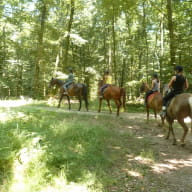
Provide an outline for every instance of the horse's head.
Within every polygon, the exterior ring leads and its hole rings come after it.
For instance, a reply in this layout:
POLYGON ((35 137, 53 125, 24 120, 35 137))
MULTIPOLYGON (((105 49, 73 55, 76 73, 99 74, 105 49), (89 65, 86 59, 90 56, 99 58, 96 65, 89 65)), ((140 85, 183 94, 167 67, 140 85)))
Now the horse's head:
POLYGON ((148 84, 146 82, 142 82, 140 89, 141 94, 142 92, 146 92, 149 88, 148 84))
POLYGON ((49 83, 49 87, 51 87, 55 85, 56 83, 56 79, 52 77, 52 78, 49 83))
POLYGON ((163 96, 167 95, 171 90, 168 85, 169 84, 164 84, 163 89, 163 96))
POLYGON ((99 88, 103 86, 104 82, 103 80, 98 80, 98 86, 99 88))

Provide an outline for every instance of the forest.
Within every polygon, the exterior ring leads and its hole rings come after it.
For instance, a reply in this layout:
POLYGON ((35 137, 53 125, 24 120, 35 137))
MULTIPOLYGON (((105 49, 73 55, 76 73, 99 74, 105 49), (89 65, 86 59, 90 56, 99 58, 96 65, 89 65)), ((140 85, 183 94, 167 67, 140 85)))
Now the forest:
POLYGON ((128 97, 131 100, 139 96, 138 88, 142 80, 150 82, 151 76, 154 72, 159 74, 162 84, 168 82, 171 77, 175 65, 180 65, 184 66, 185 74, 190 84, 192 80, 192 66, 191 62, 192 46, 192 2, 188 0, 78 0, 1 0, 0 5, 0 96, 2 99, 13 98, 23 95, 38 99, 46 98, 49 94, 48 84, 52 76, 65 79, 69 68, 74 69, 76 81, 87 84, 89 88, 89 94, 92 98, 96 97, 94 90, 97 89, 97 80, 102 77, 103 73, 106 69, 110 70, 113 76, 113 83, 126 88, 128 97))

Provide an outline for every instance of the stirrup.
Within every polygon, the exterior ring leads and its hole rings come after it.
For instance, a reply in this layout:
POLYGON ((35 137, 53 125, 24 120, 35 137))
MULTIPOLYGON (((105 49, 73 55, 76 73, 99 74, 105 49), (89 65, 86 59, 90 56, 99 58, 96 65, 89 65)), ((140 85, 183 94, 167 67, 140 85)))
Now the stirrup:
POLYGON ((167 111, 163 110, 160 112, 160 116, 164 118, 165 118, 166 114, 166 112, 167 111))

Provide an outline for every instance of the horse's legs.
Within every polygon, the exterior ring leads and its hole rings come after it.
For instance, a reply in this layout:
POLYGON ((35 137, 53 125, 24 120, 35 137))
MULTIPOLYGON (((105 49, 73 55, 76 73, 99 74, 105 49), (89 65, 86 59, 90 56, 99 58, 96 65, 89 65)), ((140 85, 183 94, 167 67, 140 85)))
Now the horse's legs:
POLYGON ((149 107, 146 105, 147 118, 147 121, 149 121, 149 107))
POLYGON ((107 100, 108 107, 111 115, 112 112, 111 105, 110 104, 110 100, 107 100))
POLYGON ((157 119, 157 113, 155 108, 154 111, 155 119, 157 119))
POLYGON ((99 101, 99 107, 98 112, 101 112, 102 98, 100 98, 99 101))
POLYGON ((88 110, 88 101, 87 97, 84 97, 85 105, 87 112, 88 110))
POLYGON ((71 110, 71 108, 70 97, 67 95, 66 94, 68 102, 69 110, 71 110))
POLYGON ((119 116, 119 112, 121 103, 120 104, 119 100, 115 100, 115 101, 117 108, 117 116, 119 116))
POLYGON ((171 131, 173 138, 173 145, 176 145, 176 139, 173 128, 173 120, 168 120, 169 126, 168 133, 166 139, 169 139, 170 133, 171 131))
POLYGON ((60 108, 60 105, 64 95, 62 94, 61 94, 58 105, 58 108, 60 108))
POLYGON ((78 111, 82 110, 81 109, 82 101, 81 96, 78 97, 79 103, 79 107, 78 111))
POLYGON ((181 118, 176 119, 178 120, 179 124, 183 127, 184 131, 183 135, 181 139, 181 145, 184 146, 185 144, 185 142, 184 141, 188 131, 188 127, 187 126, 184 122, 184 120, 185 119, 181 118))
POLYGON ((165 117, 164 118, 161 114, 160 116, 162 124, 162 127, 164 125, 165 117))

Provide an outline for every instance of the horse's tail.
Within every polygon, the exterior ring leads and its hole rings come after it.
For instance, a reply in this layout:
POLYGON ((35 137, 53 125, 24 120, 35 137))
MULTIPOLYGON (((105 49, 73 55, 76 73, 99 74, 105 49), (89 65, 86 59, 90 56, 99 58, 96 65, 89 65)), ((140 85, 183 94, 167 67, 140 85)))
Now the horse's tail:
POLYGON ((86 85, 85 84, 81 84, 83 85, 82 90, 82 95, 85 102, 86 108, 88 111, 88 89, 86 85))
POLYGON ((190 97, 189 98, 190 111, 191 125, 191 131, 192 129, 192 96, 190 97))
POLYGON ((120 88, 120 94, 122 98, 122 102, 124 110, 125 110, 126 106, 126 89, 124 88, 120 88))

